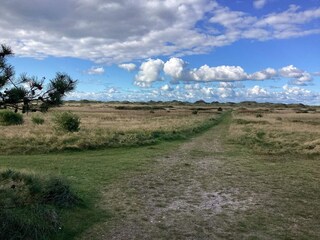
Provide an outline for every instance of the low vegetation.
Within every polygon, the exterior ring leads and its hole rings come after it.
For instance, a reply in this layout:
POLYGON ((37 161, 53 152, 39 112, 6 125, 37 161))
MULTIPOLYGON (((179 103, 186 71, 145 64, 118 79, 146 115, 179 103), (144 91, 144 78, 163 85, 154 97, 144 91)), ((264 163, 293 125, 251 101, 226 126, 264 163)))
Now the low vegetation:
POLYGON ((59 214, 61 208, 71 208, 80 205, 81 201, 79 197, 73 193, 69 186, 63 179, 55 177, 47 178, 30 173, 11 170, 0 171, 0 239, 44 239, 49 237, 61 230, 62 224, 59 214))
POLYGON ((31 118, 32 123, 39 125, 41 125, 45 122, 44 118, 38 115, 33 115, 31 118))
POLYGON ((249 147, 259 153, 266 154, 295 154, 320 155, 320 121, 320 112, 313 108, 313 111, 304 110, 299 109, 299 114, 295 108, 276 109, 268 108, 263 109, 259 108, 253 108, 249 110, 239 109, 233 113, 234 118, 229 133, 229 139, 233 142, 248 146, 249 147))
POLYGON ((68 103, 43 115, 32 113, 25 115, 23 125, 1 126, 0 151, 0 164, 2 169, 13 169, 0 171, 0 239, 40 239, 130 239, 186 239, 190 238, 245 239, 318 239, 320 235, 318 214, 320 194, 319 187, 319 122, 320 108, 301 105, 275 105, 247 102, 239 105, 233 103, 221 105, 206 104, 201 102, 201 106, 178 103, 156 103, 152 106, 130 103, 105 103, 85 101, 68 103), (52 119, 54 114, 70 111, 81 119, 81 128, 75 132, 56 130, 56 126, 52 119), (61 150, 98 148, 99 150, 56 152, 61 150), (45 120, 43 124, 35 124, 32 119, 37 116, 45 120), (18 154, 31 152, 35 154, 18 154), (187 141, 180 141, 192 137, 187 141))
POLYGON ((19 125, 23 124, 23 118, 22 114, 13 112, 9 110, 3 110, 1 111, 0 112, 0 125, 4 126, 13 125, 19 125))
POLYGON ((73 113, 69 112, 57 112, 53 117, 53 121, 56 125, 56 127, 59 131, 60 130, 68 132, 78 132, 80 129, 80 117, 77 115, 73 113))
POLYGON ((25 121, 23 125, 19 126, 0 126, 0 130, 2 134, 0 141, 0 154, 14 154, 43 153, 67 150, 77 150, 94 149, 127 146, 138 146, 152 144, 165 140, 184 139, 192 134, 200 132, 215 124, 214 119, 219 115, 217 109, 210 108, 201 110, 197 110, 197 114, 192 114, 194 106, 184 106, 160 105, 152 106, 135 104, 126 105, 99 103, 69 103, 61 107, 50 110, 49 112, 41 115, 32 112, 24 116, 25 121))

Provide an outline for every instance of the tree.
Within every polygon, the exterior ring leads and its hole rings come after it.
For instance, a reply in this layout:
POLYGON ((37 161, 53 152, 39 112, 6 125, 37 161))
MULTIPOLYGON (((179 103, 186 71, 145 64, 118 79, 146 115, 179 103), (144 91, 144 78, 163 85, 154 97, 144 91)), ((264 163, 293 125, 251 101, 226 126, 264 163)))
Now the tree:
POLYGON ((27 76, 27 74, 23 74, 17 79, 14 78, 15 73, 12 65, 8 64, 7 58, 13 55, 11 48, 2 44, 0 46, 0 108, 4 109, 8 108, 13 109, 16 113, 19 109, 24 113, 30 111, 40 111, 44 112, 48 110, 48 108, 62 104, 62 98, 69 92, 75 89, 76 81, 74 80, 67 74, 58 72, 54 79, 50 80, 46 89, 43 88, 45 77, 40 80, 36 77, 32 76, 32 77, 27 76))

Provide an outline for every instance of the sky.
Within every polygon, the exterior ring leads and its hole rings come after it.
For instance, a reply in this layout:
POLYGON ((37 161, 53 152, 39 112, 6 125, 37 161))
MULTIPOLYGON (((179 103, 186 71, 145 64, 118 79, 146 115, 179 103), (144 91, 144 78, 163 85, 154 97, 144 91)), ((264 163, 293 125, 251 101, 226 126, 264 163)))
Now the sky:
POLYGON ((193 102, 197 100, 227 102, 254 101, 263 102, 301 103, 320 106, 320 0, 156 0, 2 0, 0 11, 0 43, 10 45, 15 54, 9 61, 15 68, 16 74, 25 73, 52 80, 57 72, 65 72, 78 81, 76 89, 65 98, 77 100, 83 99, 109 101, 115 100, 138 101, 165 101, 176 100, 193 102))

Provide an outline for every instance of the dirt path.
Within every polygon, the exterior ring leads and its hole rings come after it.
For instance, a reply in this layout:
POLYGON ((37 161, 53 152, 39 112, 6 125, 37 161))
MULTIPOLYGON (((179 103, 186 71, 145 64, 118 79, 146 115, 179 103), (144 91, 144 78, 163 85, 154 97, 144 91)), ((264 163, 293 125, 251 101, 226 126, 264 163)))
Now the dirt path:
POLYGON ((235 188, 231 188, 223 183, 221 176, 228 176, 232 179, 232 174, 227 172, 227 159, 220 139, 226 132, 226 126, 218 126, 213 128, 202 135, 194 138, 183 144, 174 152, 155 161, 150 169, 138 175, 131 176, 105 189, 103 200, 101 206, 107 210, 114 212, 117 217, 115 221, 97 225, 91 231, 86 233, 83 239, 140 239, 211 239, 228 238, 228 230, 239 212, 248 210, 255 206, 253 194, 235 188))

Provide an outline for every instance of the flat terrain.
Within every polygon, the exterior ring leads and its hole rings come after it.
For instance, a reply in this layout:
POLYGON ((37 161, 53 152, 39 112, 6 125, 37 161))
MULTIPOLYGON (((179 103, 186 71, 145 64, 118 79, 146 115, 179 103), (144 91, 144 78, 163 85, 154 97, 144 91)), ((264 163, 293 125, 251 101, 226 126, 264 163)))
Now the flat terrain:
MULTIPOLYGON (((181 114, 180 120, 191 118, 195 126, 207 121, 214 123, 211 127, 174 141, 161 140, 149 145, 130 147, 108 148, 97 150, 24 155, 0 155, 0 168, 5 169, 9 168, 46 175, 58 175, 68 179, 78 194, 87 204, 72 210, 62 210, 62 229, 56 239, 294 239, 319 239, 320 235, 319 225, 320 193, 319 121, 320 109, 298 109, 294 107, 238 107, 227 106, 234 111, 223 111, 223 114, 217 114, 217 108, 209 105, 205 111, 203 106, 197 106, 198 114, 192 114, 194 106, 182 106, 171 108, 169 112, 163 109, 158 110, 134 109, 115 109, 115 114, 121 113, 126 120, 129 116, 148 115, 150 133, 165 128, 172 134, 173 129, 168 130, 165 125, 169 118, 181 114), (157 115, 165 120, 159 125, 155 125, 156 130, 152 129, 152 120, 157 115)), ((131 131, 122 129, 124 136, 131 131)), ((181 129, 189 129, 182 122, 181 129)), ((88 124, 85 128, 94 127, 88 124)), ((90 113, 84 112, 82 116, 90 113)))
POLYGON ((281 157, 258 157, 247 152, 235 153, 225 141, 225 134, 229 131, 231 121, 230 116, 220 125, 210 130, 204 134, 182 144, 176 149, 157 159, 148 170, 124 178, 107 187, 104 191, 100 207, 109 211, 116 212, 114 220, 100 223, 83 235, 81 239, 318 239, 320 235, 319 225, 320 221, 318 212, 319 206, 320 192, 317 186, 320 180, 319 159, 296 159, 281 157))

